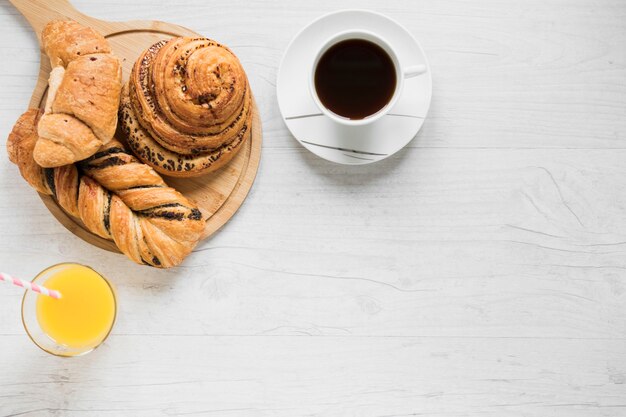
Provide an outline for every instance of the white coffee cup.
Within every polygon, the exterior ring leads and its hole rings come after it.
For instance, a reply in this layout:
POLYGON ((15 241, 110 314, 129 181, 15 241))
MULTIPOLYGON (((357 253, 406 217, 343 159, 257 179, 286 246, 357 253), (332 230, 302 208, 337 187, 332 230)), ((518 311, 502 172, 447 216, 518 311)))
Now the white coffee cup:
POLYGON ((373 122, 379 119, 385 115, 393 108, 401 94, 404 84, 404 79, 413 77, 425 73, 428 68, 424 65, 419 65, 402 67, 395 51, 389 43, 380 36, 372 32, 361 30, 349 30, 335 35, 322 44, 317 53, 310 71, 309 84, 311 96, 316 104, 323 113, 334 121, 345 125, 354 126, 365 125, 373 122), (396 84, 394 93, 388 103, 378 111, 362 119, 351 119, 337 114, 328 109, 321 101, 317 93, 315 85, 315 73, 320 59, 328 49, 340 42, 352 39, 360 39, 372 42, 377 45, 385 51, 391 59, 396 73, 396 84))

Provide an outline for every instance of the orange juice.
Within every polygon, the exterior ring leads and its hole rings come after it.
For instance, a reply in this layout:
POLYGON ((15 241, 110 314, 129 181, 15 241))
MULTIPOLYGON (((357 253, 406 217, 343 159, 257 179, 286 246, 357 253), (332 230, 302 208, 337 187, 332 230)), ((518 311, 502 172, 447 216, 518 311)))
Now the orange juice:
POLYGON ((42 330, 58 344, 73 347, 96 346, 108 335, 115 318, 115 300, 113 292, 108 283, 96 272, 88 267, 76 264, 71 264, 50 276, 45 282, 46 287, 60 291, 63 297, 57 300, 46 296, 38 296, 36 303, 36 316, 42 330))

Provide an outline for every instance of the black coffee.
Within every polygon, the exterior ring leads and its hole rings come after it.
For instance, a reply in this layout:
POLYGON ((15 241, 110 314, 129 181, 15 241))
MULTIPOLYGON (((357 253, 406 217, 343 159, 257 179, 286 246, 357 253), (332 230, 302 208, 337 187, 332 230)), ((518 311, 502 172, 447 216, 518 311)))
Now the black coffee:
POLYGON ((362 119, 379 111, 392 99, 396 86, 396 74, 393 62, 389 56, 381 47, 370 41, 359 39, 352 39, 339 42, 328 49, 321 57, 316 68, 314 78, 315 88, 318 96, 323 105, 334 113, 353 120, 362 119))

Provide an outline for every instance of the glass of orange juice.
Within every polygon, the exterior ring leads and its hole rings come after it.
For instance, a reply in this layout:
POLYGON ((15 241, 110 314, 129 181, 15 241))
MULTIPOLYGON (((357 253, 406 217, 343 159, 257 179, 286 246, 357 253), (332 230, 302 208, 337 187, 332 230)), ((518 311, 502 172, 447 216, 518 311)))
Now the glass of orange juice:
POLYGON ((50 267, 38 274, 32 282, 60 292, 62 297, 57 299, 26 290, 22 303, 22 320, 27 333, 34 343, 46 352, 59 356, 67 357, 84 355, 102 344, 112 329, 116 315, 116 301, 113 289, 107 280, 94 270, 84 265, 73 263, 62 263, 50 267))

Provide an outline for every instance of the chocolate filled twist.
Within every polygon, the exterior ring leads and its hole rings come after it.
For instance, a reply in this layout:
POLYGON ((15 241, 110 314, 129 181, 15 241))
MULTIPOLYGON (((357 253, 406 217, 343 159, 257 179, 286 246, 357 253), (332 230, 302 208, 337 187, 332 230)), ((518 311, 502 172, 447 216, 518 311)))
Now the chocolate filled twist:
POLYGON ((198 243, 205 224, 202 214, 195 205, 174 189, 168 186, 156 172, 126 151, 120 143, 114 140, 105 145, 93 156, 79 163, 53 168, 41 168, 33 158, 33 151, 38 138, 36 127, 40 114, 38 110, 30 109, 20 117, 8 138, 7 145, 10 160, 18 166, 22 175, 31 186, 41 193, 54 196, 61 207, 69 214, 81 220, 89 231, 106 239, 113 240, 121 251, 135 262, 161 268, 167 268, 180 264, 198 243))

